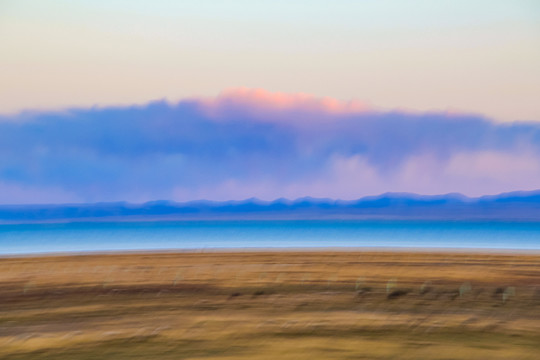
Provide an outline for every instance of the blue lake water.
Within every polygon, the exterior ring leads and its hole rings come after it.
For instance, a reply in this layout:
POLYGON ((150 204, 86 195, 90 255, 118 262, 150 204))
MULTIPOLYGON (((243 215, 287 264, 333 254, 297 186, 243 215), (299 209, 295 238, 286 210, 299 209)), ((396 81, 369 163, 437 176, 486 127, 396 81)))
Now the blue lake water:
POLYGON ((518 249, 540 249, 540 222, 480 222, 462 221, 458 222, 444 221, 389 221, 346 220, 303 221, 292 220, 288 221, 191 221, 147 222, 86 222, 76 223, 0 225, 0 254, 18 254, 60 252, 142 250, 240 248, 384 247, 518 249))

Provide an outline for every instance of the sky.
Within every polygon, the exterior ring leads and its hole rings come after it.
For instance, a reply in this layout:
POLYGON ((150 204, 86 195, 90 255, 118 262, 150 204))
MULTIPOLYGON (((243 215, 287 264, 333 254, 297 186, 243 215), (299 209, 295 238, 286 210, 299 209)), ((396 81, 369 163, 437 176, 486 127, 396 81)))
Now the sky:
POLYGON ((423 194, 458 192, 472 196, 510 191, 540 189, 540 2, 533 0, 497 1, 352 1, 346 0, 232 1, 126 1, 0 0, 0 204, 170 200, 237 200, 254 197, 267 200, 307 196, 350 199, 387 192, 413 192, 423 194))

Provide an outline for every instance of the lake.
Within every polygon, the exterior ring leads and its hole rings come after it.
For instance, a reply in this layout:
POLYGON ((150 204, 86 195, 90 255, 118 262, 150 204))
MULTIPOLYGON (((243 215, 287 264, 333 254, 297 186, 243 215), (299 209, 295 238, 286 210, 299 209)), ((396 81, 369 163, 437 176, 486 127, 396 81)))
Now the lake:
POLYGON ((276 221, 272 220, 224 221, 171 221, 149 222, 88 222, 29 224, 0 224, 0 254, 21 254, 63 252, 141 250, 159 250, 261 248, 368 247, 413 248, 540 249, 540 222, 437 221, 349 220, 298 220, 276 221))

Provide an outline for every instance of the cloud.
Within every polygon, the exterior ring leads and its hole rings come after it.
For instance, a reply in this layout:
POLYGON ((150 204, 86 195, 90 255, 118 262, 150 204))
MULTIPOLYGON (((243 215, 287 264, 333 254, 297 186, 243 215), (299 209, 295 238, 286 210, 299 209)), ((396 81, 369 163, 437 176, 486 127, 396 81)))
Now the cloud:
POLYGON ((26 204, 30 202, 34 204, 66 203, 74 203, 81 202, 81 198, 60 189, 56 188, 32 187, 15 184, 0 182, 0 204, 26 204))
POLYGON ((407 191, 428 194, 458 192, 471 195, 540 188, 540 122, 496 123, 480 116, 438 113, 381 112, 359 102, 346 102, 304 95, 275 94, 262 90, 236 89, 210 99, 189 99, 175 104, 159 101, 140 106, 69 109, 59 112, 28 112, 0 119, 0 184, 4 184, 0 203, 17 203, 83 201, 143 201, 159 199, 190 200, 203 198, 219 200, 256 197, 267 199, 309 196, 350 199, 390 191, 407 191), (51 189, 50 196, 36 196, 37 188, 41 195, 51 189))
POLYGON ((291 114, 295 115, 295 122, 309 118, 311 122, 321 120, 330 120, 334 115, 357 114, 369 111, 369 106, 357 100, 343 101, 328 97, 320 98, 307 94, 300 93, 294 94, 289 94, 277 92, 270 92, 263 89, 235 88, 225 91, 214 98, 200 100, 201 108, 207 115, 213 118, 234 118, 240 116, 247 116, 253 120, 273 122, 287 120, 291 121, 291 114))

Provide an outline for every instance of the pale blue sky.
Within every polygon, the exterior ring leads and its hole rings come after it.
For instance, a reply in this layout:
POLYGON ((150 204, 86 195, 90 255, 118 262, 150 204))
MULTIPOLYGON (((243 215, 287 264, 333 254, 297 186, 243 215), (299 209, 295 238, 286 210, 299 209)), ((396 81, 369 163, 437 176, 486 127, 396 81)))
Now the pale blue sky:
POLYGON ((172 101, 194 96, 214 96, 226 88, 246 87, 291 93, 299 92, 342 99, 359 99, 384 109, 437 110, 455 110, 482 114, 500 120, 540 120, 540 2, 532 0, 512 1, 319 1, 245 1, 236 0, 206 1, 108 1, 0 0, 0 79, 0 113, 12 113, 24 109, 56 109, 71 106, 144 103, 150 100, 166 98, 172 101))

